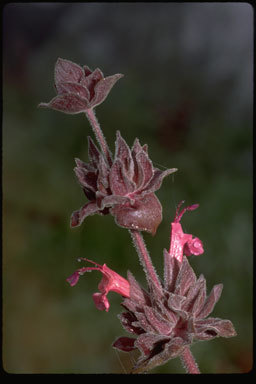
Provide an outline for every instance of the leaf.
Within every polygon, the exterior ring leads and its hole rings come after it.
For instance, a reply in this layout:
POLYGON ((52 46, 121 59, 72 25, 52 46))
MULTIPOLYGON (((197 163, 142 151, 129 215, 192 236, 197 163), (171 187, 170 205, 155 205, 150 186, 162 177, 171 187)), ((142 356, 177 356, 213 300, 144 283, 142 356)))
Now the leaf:
POLYGON ((162 335, 158 335, 153 333, 144 333, 139 336, 135 342, 135 346, 143 353, 141 354, 148 356, 153 349, 156 343, 158 343, 158 342, 166 339, 167 338, 162 335))
POLYGON ((125 172, 123 164, 119 158, 116 158, 111 168, 109 178, 110 187, 113 194, 118 195, 125 196, 125 195, 134 191, 134 183, 130 180, 125 172))
POLYGON ((107 190, 109 186, 109 171, 110 171, 108 166, 106 163, 104 156, 101 154, 99 159, 98 166, 98 176, 97 185, 98 191, 102 192, 103 194, 107 194, 107 190))
POLYGON ((164 286, 166 290, 170 292, 174 291, 174 289, 176 281, 181 265, 181 264, 176 258, 169 254, 165 248, 164 250, 164 286))
MULTIPOLYGON (((90 99, 90 103, 95 95, 95 88, 97 83, 104 78, 104 76, 102 72, 99 68, 96 68, 92 73, 87 76, 82 78, 81 83, 84 86, 88 89, 90 96, 89 101, 90 99)), ((91 108, 91 105, 90 106, 91 108)))
POLYGON ((98 168, 98 164, 100 156, 100 152, 95 144, 93 140, 89 135, 88 138, 88 155, 90 162, 96 170, 98 168))
POLYGON ((153 308, 148 306, 144 306, 144 308, 145 314, 150 324, 153 326, 157 333, 158 333, 162 335, 167 335, 171 332, 172 326, 173 324, 166 320, 153 308))
POLYGON ((41 103, 40 102, 39 107, 44 107, 52 109, 63 112, 69 114, 75 114, 83 112, 87 109, 88 104, 88 100, 79 96, 79 95, 72 93, 67 93, 65 94, 59 95, 54 98, 48 103, 41 103))
POLYGON ((116 159, 120 159, 124 166, 124 168, 129 179, 132 180, 134 175, 134 163, 132 158, 130 149, 126 142, 122 137, 119 131, 117 131, 117 137, 115 145, 115 157, 116 159))
POLYGON ((138 165, 138 174, 137 190, 140 190, 147 187, 148 182, 149 183, 153 176, 153 165, 147 154, 143 151, 140 151, 136 156, 136 161, 138 165))
POLYGON ((193 284, 192 282, 189 288, 188 292, 186 295, 186 300, 182 306, 182 310, 192 313, 198 309, 198 301, 203 300, 204 303, 206 289, 205 287, 206 283, 203 275, 200 275, 199 279, 193 284))
POLYGON ((185 296, 190 288, 196 283, 196 276, 186 257, 184 255, 182 264, 176 281, 174 293, 177 294, 185 296))
POLYGON ((98 212, 99 209, 98 208, 95 202, 89 202, 83 206, 78 210, 73 212, 71 216, 70 225, 72 227, 80 226, 84 220, 87 216, 92 215, 98 212))
POLYGON ((114 85, 123 75, 121 74, 116 74, 102 79, 96 84, 94 90, 95 94, 91 100, 90 105, 91 108, 96 106, 102 103, 108 95, 110 91, 114 85))
POLYGON ((88 101, 90 96, 89 92, 87 88, 77 83, 67 82, 62 82, 58 84, 58 94, 73 93, 77 94, 81 97, 86 99, 88 103, 88 101))
POLYGON ((91 172, 87 171, 84 169, 79 167, 75 167, 74 170, 79 182, 81 186, 94 192, 94 194, 97 190, 97 176, 95 172, 91 172))
POLYGON ((128 206, 124 205, 113 207, 111 210, 112 215, 114 216, 117 224, 125 228, 148 232, 154 235, 158 227, 162 220, 162 207, 157 197, 153 194, 149 194, 142 198, 137 198, 133 206, 128 206))
POLYGON ((55 66, 55 85, 57 89, 57 90, 59 94, 59 83, 66 82, 68 82, 79 83, 80 81, 84 76, 84 72, 82 68, 77 64, 65 59, 58 58, 58 59, 55 66))
POLYGON ((129 311, 130 312, 124 312, 119 315, 118 316, 119 320, 120 320, 122 325, 125 330, 133 334, 139 335, 140 334, 146 332, 140 327, 136 327, 132 324, 137 320, 133 313, 129 311))
POLYGON ((136 339, 127 337, 120 337, 111 345, 115 348, 121 350, 125 352, 129 352, 137 348, 134 345, 136 339))
POLYGON ((148 293, 142 288, 141 287, 134 277, 130 271, 127 272, 127 277, 130 284, 130 298, 141 305, 145 305, 145 304, 149 305, 150 303, 150 299, 148 293))
POLYGON ((208 319, 195 320, 194 324, 196 332, 196 338, 199 340, 208 340, 212 339, 216 337, 231 337, 236 336, 236 332, 231 321, 217 318, 206 318, 208 319))
POLYGON ((221 295, 223 287, 223 284, 217 284, 219 285, 215 285, 207 298, 201 310, 197 315, 197 319, 198 317, 199 319, 207 317, 213 310, 215 305, 218 301, 221 295))
POLYGON ((177 171, 177 168, 174 168, 163 171, 156 169, 154 170, 154 174, 151 179, 149 183, 142 189, 142 195, 147 193, 151 193, 157 191, 161 186, 164 178, 169 175, 177 171))

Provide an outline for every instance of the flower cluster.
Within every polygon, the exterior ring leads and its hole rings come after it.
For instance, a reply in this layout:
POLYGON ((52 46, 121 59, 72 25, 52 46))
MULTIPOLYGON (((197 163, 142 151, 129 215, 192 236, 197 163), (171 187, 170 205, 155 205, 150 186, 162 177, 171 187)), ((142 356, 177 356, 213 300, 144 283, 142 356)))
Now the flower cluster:
POLYGON ((110 305, 106 298, 106 294, 111 290, 120 294, 125 298, 121 304, 126 310, 118 316, 125 330, 129 332, 134 337, 119 337, 112 346, 127 353, 137 348, 142 353, 133 369, 133 373, 145 372, 172 359, 182 355, 184 349, 196 341, 210 340, 216 337, 231 337, 237 335, 231 321, 212 317, 208 317, 220 297, 223 288, 222 284, 215 285, 207 297, 206 290, 206 282, 203 274, 197 278, 187 259, 183 254, 185 247, 187 247, 187 254, 196 255, 203 253, 203 246, 201 240, 183 232, 179 222, 185 210, 194 210, 198 205, 193 205, 185 208, 179 215, 177 210, 174 223, 180 225, 177 236, 175 227, 172 222, 170 248, 174 253, 164 251, 164 282, 159 286, 155 284, 153 280, 148 279, 149 283, 148 291, 144 290, 129 271, 127 280, 105 266, 87 267, 78 270, 66 280, 72 285, 76 284, 80 275, 89 270, 96 269, 103 273, 103 279, 99 286, 100 292, 93 295, 94 300, 97 308, 108 310, 110 305), (182 248, 182 257, 175 251, 182 248))
POLYGON ((67 60, 59 58, 56 63, 55 68, 55 88, 57 92, 57 96, 48 103, 40 103, 39 106, 49 108, 70 114, 75 114, 84 112, 95 107, 103 102, 116 82, 124 75, 120 74, 117 74, 104 78, 102 71, 98 68, 93 71, 87 66, 82 67, 77 64, 67 60))
POLYGON ((89 202, 73 213, 71 217, 71 227, 79 226, 87 216, 97 213, 104 215, 110 213, 114 216, 117 224, 125 228, 146 231, 154 235, 158 226, 162 219, 162 207, 154 192, 160 188, 164 177, 176 171, 176 168, 169 169, 164 171, 154 167, 148 155, 147 146, 142 146, 137 138, 131 150, 118 131, 115 146, 115 157, 112 165, 109 165, 104 156, 98 149, 90 137, 88 141, 88 150, 89 164, 76 158, 76 165, 75 172, 79 182, 89 202))

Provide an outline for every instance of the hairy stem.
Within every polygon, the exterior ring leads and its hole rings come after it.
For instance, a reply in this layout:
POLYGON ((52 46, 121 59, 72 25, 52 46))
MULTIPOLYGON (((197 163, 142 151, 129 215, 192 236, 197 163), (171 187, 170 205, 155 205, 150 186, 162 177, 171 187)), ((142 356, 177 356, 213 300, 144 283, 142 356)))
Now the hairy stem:
POLYGON ((156 287, 160 289, 162 289, 161 285, 153 265, 142 236, 141 232, 140 232, 136 230, 130 230, 131 235, 133 242, 135 246, 140 259, 142 265, 145 271, 149 285, 152 281, 156 287))
POLYGON ((99 123, 96 117, 95 113, 93 109, 89 109, 86 111, 86 115, 91 125, 97 140, 100 146, 102 151, 105 155, 108 162, 111 167, 112 164, 112 158, 111 153, 108 146, 102 131, 99 123))
POLYGON ((200 372, 197 364, 193 356, 189 347, 186 347, 183 352, 180 358, 181 358, 181 360, 185 369, 186 369, 187 373, 194 374, 200 374, 200 372))

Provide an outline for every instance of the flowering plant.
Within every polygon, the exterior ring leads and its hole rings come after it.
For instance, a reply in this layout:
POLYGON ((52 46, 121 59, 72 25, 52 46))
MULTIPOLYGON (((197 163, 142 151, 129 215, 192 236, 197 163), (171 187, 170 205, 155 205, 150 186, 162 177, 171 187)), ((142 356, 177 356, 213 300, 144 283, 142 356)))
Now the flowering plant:
POLYGON ((97 309, 109 311, 110 305, 107 297, 108 291, 114 291, 123 297, 122 307, 126 310, 119 315, 122 327, 134 337, 121 336, 113 344, 114 348, 127 352, 138 349, 141 354, 131 373, 145 372, 174 358, 180 357, 188 373, 201 373, 189 348, 195 341, 210 340, 216 337, 228 337, 235 336, 236 332, 231 321, 209 316, 222 293, 222 284, 215 285, 208 296, 206 292, 206 280, 202 274, 197 278, 187 258, 192 255, 200 255, 204 253, 203 244, 200 239, 184 232, 180 222, 184 213, 199 208, 197 203, 180 210, 183 201, 178 205, 175 217, 171 225, 170 243, 169 252, 164 248, 164 280, 160 280, 156 272, 145 244, 141 232, 145 231, 154 235, 162 219, 162 206, 155 193, 161 186, 163 179, 178 170, 173 168, 162 171, 154 166, 149 157, 147 144, 142 146, 136 137, 131 150, 118 130, 115 145, 115 156, 113 157, 95 115, 94 108, 103 102, 113 86, 124 75, 118 74, 104 78, 100 69, 92 71, 86 66, 82 67, 68 60, 58 59, 55 68, 55 87, 58 95, 48 103, 38 105, 71 114, 85 113, 91 125, 99 145, 100 150, 91 137, 88 137, 88 147, 89 163, 75 158, 76 166, 74 170, 79 183, 88 201, 84 206, 72 213, 70 224, 72 228, 81 225, 87 216, 95 214, 105 215, 111 214, 118 225, 129 230, 147 279, 148 289, 143 289, 129 270, 125 279, 106 265, 101 265, 86 258, 79 259, 94 265, 77 269, 66 281, 72 286, 76 285, 81 275, 89 271, 95 270, 102 273, 102 279, 98 286, 99 292, 93 293, 93 299, 97 309))

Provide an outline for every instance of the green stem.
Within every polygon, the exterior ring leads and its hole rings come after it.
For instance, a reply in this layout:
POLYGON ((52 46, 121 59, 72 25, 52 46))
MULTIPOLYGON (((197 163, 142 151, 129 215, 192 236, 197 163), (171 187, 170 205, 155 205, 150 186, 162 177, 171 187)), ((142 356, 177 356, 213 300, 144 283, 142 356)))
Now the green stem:
POLYGON ((138 255, 147 277, 149 285, 153 282, 155 286, 161 290, 162 290, 162 288, 159 280, 153 265, 151 259, 144 242, 141 232, 134 230, 130 230, 131 235, 132 239, 137 251, 138 255))
POLYGON ((111 167, 112 164, 112 156, 108 146, 105 138, 102 131, 99 123, 96 117, 95 113, 93 109, 88 109, 85 113, 91 125, 97 140, 100 146, 102 151, 105 155, 108 162, 111 167))

